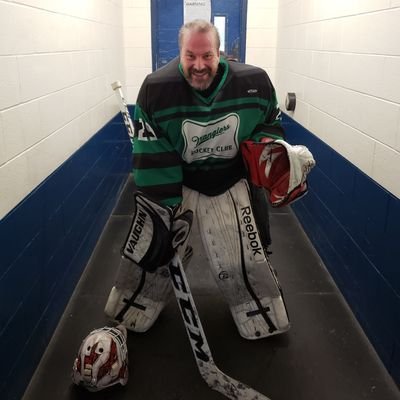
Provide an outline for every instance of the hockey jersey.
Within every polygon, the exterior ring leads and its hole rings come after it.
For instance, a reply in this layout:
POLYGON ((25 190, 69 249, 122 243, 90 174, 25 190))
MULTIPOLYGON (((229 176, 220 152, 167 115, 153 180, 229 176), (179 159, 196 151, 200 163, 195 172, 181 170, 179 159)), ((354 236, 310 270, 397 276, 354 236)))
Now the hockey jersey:
POLYGON ((259 68, 245 64, 227 61, 221 58, 219 68, 220 74, 217 85, 210 91, 200 92, 191 87, 185 80, 179 62, 178 57, 165 66, 146 77, 140 90, 135 108, 134 124, 135 130, 133 149, 133 174, 137 188, 151 198, 165 205, 174 206, 182 201, 182 184, 207 195, 219 195, 247 174, 246 173, 239 148, 241 142, 250 138, 258 142, 262 137, 283 138, 280 113, 274 88, 266 72, 259 68))

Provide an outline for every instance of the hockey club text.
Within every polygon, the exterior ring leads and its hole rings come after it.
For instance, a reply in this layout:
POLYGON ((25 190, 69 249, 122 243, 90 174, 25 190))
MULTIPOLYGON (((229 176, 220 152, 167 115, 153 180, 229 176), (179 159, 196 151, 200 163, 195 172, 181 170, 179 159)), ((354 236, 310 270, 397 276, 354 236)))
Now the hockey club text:
POLYGON ((245 231, 251 247, 254 256, 258 255, 262 257, 264 256, 263 252, 258 236, 258 232, 256 227, 253 222, 252 215, 252 211, 250 205, 245 207, 241 208, 241 212, 242 220, 245 225, 245 231))
POLYGON ((209 362, 210 360, 209 356, 202 348, 205 342, 205 340, 202 335, 202 330, 197 320, 197 314, 194 308, 194 305, 187 289, 179 266, 171 262, 169 268, 173 284, 178 293, 176 292, 178 301, 190 338, 195 343, 195 353, 196 357, 205 362, 209 362))
POLYGON ((201 144, 217 136, 221 135, 230 129, 230 125, 228 123, 226 126, 218 127, 212 131, 205 134, 201 136, 196 136, 192 137, 192 140, 195 144, 195 148, 199 146, 201 144))
POLYGON ((183 159, 188 163, 209 158, 231 158, 235 157, 238 151, 238 142, 237 137, 240 124, 240 119, 237 114, 231 113, 219 119, 211 121, 204 122, 188 119, 184 120, 182 124, 182 133, 185 143, 185 147, 182 154, 183 159))

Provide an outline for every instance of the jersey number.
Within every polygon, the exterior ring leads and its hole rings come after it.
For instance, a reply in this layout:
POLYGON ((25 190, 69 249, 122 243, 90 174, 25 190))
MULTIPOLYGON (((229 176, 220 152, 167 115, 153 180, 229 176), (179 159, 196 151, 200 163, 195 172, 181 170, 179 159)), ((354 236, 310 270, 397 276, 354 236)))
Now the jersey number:
POLYGON ((138 140, 149 141, 153 140, 157 140, 157 137, 154 131, 150 125, 146 122, 144 122, 140 117, 139 121, 139 125, 140 127, 138 130, 138 140))

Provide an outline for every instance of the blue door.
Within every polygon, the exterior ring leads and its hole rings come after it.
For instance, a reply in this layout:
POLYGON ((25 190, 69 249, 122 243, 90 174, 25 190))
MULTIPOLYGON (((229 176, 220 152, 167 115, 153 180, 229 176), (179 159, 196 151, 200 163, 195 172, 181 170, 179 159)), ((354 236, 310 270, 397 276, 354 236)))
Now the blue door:
MULTIPOLYGON (((174 58, 179 54, 178 39, 178 33, 184 19, 183 0, 151 0, 152 36, 152 62, 153 70, 160 68, 174 58)), ((242 62, 245 60, 245 41, 247 6, 247 0, 211 0, 211 20, 217 27, 220 33, 221 39, 221 49, 226 55, 234 58, 242 62)))

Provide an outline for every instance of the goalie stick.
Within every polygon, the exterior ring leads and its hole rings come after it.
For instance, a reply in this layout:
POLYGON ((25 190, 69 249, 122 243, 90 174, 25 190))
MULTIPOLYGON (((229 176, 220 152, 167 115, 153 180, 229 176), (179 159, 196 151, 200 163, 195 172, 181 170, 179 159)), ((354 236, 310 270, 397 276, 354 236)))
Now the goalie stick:
MULTIPOLYGON (((270 400, 269 398, 241 382, 227 375, 217 367, 213 359, 201 322, 187 279, 183 266, 176 250, 175 254, 169 265, 170 277, 173 287, 175 295, 183 320, 200 375, 210 388, 219 392, 231 400, 270 400)), ((133 136, 133 124, 121 88, 121 83, 118 81, 111 84, 116 95, 128 134, 132 142, 133 136)))
POLYGON ((111 86, 115 93, 117 98, 120 111, 123 117, 124 123, 127 130, 128 135, 133 145, 133 143, 134 128, 133 124, 122 90, 122 86, 120 81, 116 81, 111 84, 111 86))

